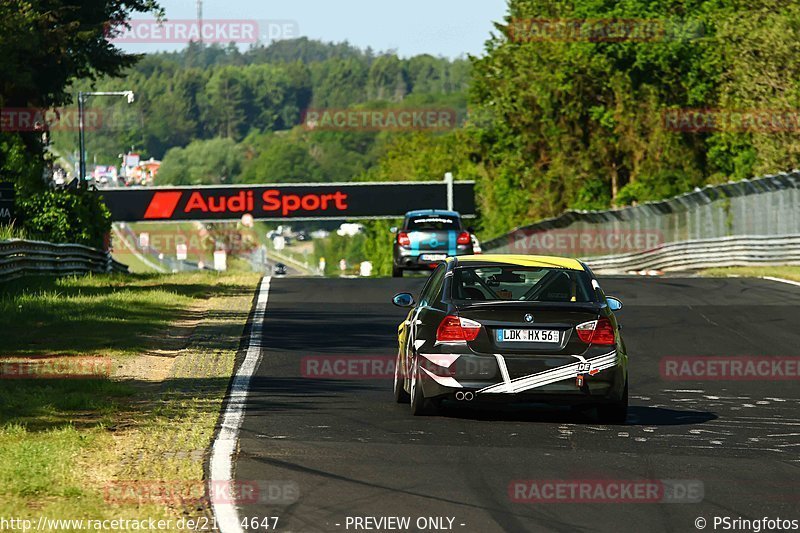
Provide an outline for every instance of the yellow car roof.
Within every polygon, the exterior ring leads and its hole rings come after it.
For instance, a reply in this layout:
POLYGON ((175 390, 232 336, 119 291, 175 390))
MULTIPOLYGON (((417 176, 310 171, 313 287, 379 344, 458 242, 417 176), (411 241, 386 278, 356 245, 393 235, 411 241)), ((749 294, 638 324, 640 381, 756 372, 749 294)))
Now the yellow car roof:
POLYGON ((472 262, 484 262, 505 263, 519 266, 561 268, 580 271, 585 270, 582 264, 576 259, 553 256, 527 255, 499 254, 483 254, 479 255, 467 255, 448 258, 448 262, 456 258, 459 263, 463 262, 467 263, 472 262))

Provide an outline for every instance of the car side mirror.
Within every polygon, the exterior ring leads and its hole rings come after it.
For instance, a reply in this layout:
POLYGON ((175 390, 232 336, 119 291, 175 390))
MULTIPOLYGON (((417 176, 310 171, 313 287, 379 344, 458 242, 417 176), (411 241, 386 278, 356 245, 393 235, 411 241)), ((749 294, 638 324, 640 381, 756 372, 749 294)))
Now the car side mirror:
POLYGON ((612 311, 616 311, 622 309, 623 305, 621 301, 614 297, 610 297, 610 296, 606 299, 609 307, 612 311))
POLYGON ((388 230, 392 233, 397 233, 398 229, 397 227, 393 226, 388 230))
POLYGON ((409 307, 413 306, 415 302, 413 296, 409 293, 399 293, 394 296, 392 300, 393 304, 399 307, 409 307))

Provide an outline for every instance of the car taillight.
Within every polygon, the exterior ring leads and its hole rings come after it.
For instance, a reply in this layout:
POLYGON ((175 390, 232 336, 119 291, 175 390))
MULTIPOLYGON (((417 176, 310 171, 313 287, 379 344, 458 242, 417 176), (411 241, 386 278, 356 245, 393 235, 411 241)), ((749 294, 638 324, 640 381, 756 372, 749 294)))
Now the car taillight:
POLYGON ((469 233, 467 232, 462 232, 458 235, 457 240, 457 244, 462 245, 470 244, 471 242, 471 237, 469 233))
POLYGON ((599 320, 583 323, 576 326, 576 330, 581 341, 588 344, 603 345, 614 345, 616 341, 613 326, 608 318, 600 318, 599 320))
POLYGON ((407 232, 399 232, 397 235, 397 243, 401 246, 409 246, 410 244, 410 239, 407 232))
POLYGON ((449 315, 442 320, 437 330, 436 342, 470 341, 474 340, 478 335, 482 326, 480 323, 464 318, 458 317, 454 315, 449 315))

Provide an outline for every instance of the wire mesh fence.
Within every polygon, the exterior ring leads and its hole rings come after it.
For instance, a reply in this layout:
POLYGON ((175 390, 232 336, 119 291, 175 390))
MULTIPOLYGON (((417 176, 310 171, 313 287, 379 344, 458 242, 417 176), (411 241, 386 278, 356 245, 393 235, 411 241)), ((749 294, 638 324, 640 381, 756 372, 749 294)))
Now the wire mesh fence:
POLYGON ((517 229, 483 244, 484 250, 490 253, 561 255, 589 258, 625 254, 655 250, 671 243, 737 236, 775 236, 800 235, 800 170, 753 179, 706 187, 671 199, 618 209, 599 211, 568 211, 560 216, 517 229))

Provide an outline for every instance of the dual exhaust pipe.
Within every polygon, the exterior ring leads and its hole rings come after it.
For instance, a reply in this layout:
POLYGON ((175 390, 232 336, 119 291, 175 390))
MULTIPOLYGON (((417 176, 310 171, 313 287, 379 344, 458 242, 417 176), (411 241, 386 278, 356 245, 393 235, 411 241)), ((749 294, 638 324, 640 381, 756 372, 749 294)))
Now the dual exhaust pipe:
POLYGON ((455 393, 455 399, 459 401, 472 401, 475 397, 473 392, 465 392, 459 391, 455 393))

